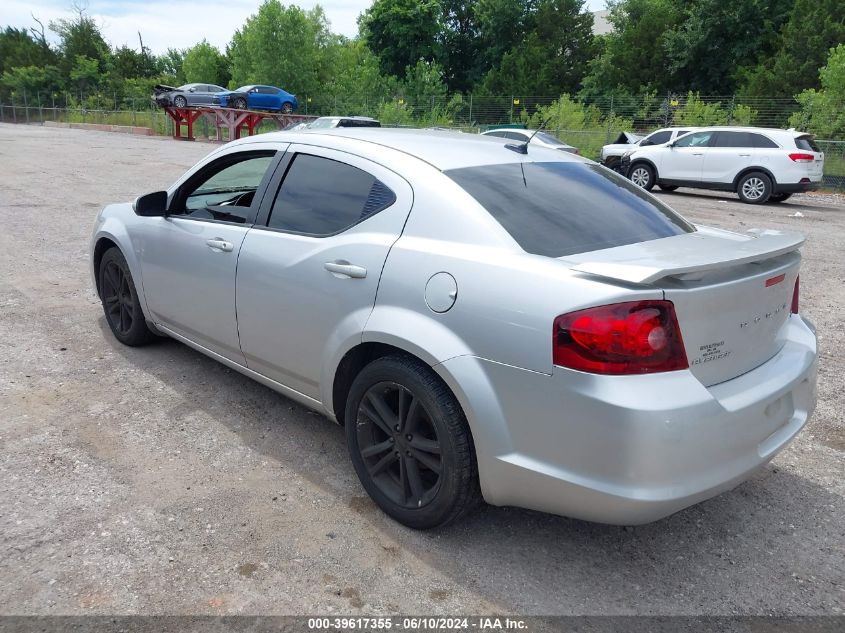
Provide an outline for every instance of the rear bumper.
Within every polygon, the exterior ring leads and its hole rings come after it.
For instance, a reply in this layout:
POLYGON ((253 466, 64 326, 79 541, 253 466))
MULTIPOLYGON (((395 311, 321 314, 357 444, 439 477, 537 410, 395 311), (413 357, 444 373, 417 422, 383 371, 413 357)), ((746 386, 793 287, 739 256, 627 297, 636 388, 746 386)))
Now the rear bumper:
POLYGON ((809 182, 789 183, 776 183, 773 187, 773 193, 797 193, 816 190, 820 187, 821 181, 816 182, 808 181, 809 182))
POLYGON ((443 362, 441 372, 467 411, 476 446, 482 490, 486 500, 493 505, 513 505, 603 523, 631 525, 654 521, 733 487, 775 456, 802 429, 814 409, 816 397, 816 340, 813 330, 801 317, 791 316, 786 344, 777 355, 759 367, 732 380, 706 388, 688 370, 641 376, 598 376, 559 368, 550 376, 466 356, 443 362))

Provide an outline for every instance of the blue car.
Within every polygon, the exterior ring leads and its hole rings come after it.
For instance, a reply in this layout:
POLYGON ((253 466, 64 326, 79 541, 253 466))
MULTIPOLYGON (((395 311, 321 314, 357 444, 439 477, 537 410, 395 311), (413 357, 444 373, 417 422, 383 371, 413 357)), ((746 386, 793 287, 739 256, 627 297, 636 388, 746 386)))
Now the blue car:
POLYGON ((212 100, 212 104, 227 108, 275 111, 290 113, 298 108, 298 102, 295 96, 279 88, 266 85, 247 85, 231 91, 226 91, 216 94, 212 100))

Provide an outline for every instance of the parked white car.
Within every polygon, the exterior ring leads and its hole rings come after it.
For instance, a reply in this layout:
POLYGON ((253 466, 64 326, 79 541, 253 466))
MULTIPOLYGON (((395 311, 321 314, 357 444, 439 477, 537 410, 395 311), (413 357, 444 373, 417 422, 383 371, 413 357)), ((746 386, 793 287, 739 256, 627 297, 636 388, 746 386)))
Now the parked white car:
POLYGON ((755 204, 784 201, 794 193, 817 189, 823 177, 824 156, 811 135, 793 130, 744 127, 711 127, 687 134, 663 145, 634 148, 622 156, 622 171, 638 186, 650 191, 656 184, 665 190, 673 190, 679 186, 735 192, 743 202, 755 204))
POLYGON ((600 162, 607 167, 619 171, 622 156, 636 147, 645 147, 664 144, 699 128, 687 126, 685 127, 669 127, 659 129, 633 143, 616 143, 603 146, 600 153, 600 162))
POLYGON ((575 147, 561 141, 552 135, 546 132, 528 129, 522 129, 503 128, 484 131, 481 135, 498 137, 522 143, 528 142, 532 145, 569 152, 580 155, 580 151, 575 147))

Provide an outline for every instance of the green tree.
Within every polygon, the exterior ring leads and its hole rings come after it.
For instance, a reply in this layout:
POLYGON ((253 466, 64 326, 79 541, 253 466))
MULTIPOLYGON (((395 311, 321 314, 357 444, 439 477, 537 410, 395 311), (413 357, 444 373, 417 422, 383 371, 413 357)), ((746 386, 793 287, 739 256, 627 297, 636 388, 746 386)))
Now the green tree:
POLYGON ((4 71, 0 77, 0 85, 6 95, 11 96, 14 101, 21 102, 26 99, 29 104, 37 103, 39 99, 46 103, 47 98, 55 92, 60 82, 60 71, 56 66, 48 65, 46 66, 19 66, 4 71))
POLYGON ((84 93, 89 91, 97 86, 100 82, 102 75, 99 69, 97 60, 81 55, 77 55, 70 73, 70 79, 74 88, 84 93))
POLYGON ((804 90, 819 87, 819 70, 825 63, 830 49, 845 41, 845 2, 841 0, 795 0, 787 21, 780 32, 775 55, 763 61, 745 77, 743 92, 749 95, 790 97, 804 90))
POLYGON ((111 54, 110 48, 104 39, 94 19, 87 14, 84 8, 75 5, 75 16, 70 19, 62 19, 50 22, 49 28, 60 36, 60 51, 62 58, 59 65, 66 77, 70 78, 71 72, 80 56, 96 62, 99 74, 106 71, 111 54))
POLYGON ((228 56, 231 61, 231 85, 236 86, 253 83, 272 84, 299 95, 319 93, 330 78, 330 50, 336 42, 336 37, 330 32, 328 22, 322 9, 319 5, 308 11, 293 5, 286 7, 277 0, 265 0, 260 6, 257 13, 249 17, 241 29, 237 30, 228 49, 228 56))
POLYGON ((437 61, 441 55, 441 49, 437 39, 442 32, 442 17, 443 11, 440 0, 375 0, 372 6, 359 16, 359 27, 360 33, 370 49, 379 59, 381 69, 385 74, 401 76, 407 67, 414 67, 418 61, 437 61))
POLYGON ((0 32, 0 73, 18 67, 41 67, 53 64, 57 61, 55 53, 45 44, 36 41, 27 30, 7 27, 0 32))
POLYGON ((155 76, 159 71, 155 59, 145 52, 139 52, 126 46, 122 46, 114 51, 110 60, 110 73, 118 82, 131 78, 155 76))
POLYGON ((173 83, 180 84, 186 83, 183 68, 184 58, 187 51, 172 48, 168 48, 166 52, 157 58, 157 66, 160 73, 174 77, 173 83))
POLYGON ((525 22, 528 15, 528 6, 526 0, 478 0, 475 7, 475 13, 478 25, 479 34, 478 55, 480 70, 486 72, 499 65, 505 54, 520 43, 525 27, 525 22))
POLYGON ((186 51, 182 65, 182 69, 187 82, 200 83, 211 83, 224 86, 229 82, 228 59, 216 48, 203 39, 202 41, 186 51))
POLYGON ((444 76, 450 92, 467 92, 480 76, 482 71, 478 57, 480 41, 476 12, 476 2, 472 0, 442 0, 442 23, 443 29, 440 35, 441 49, 442 53, 439 60, 444 70, 444 76))
POLYGON ((620 91, 638 94, 644 91, 655 91, 664 92, 675 86, 675 76, 668 70, 669 58, 665 48, 665 35, 679 24, 682 16, 679 4, 673 0, 625 0, 612 3, 609 19, 614 30, 604 37, 604 50, 591 60, 589 74, 585 79, 582 95, 594 97, 620 91))
POLYGON ((845 76, 845 43, 831 49, 826 65, 819 72, 821 90, 809 89, 804 91, 797 97, 802 106, 802 111, 793 115, 790 121, 792 126, 808 130, 819 136, 826 138, 841 138, 845 133, 845 76))
POLYGON ((594 51, 594 38, 592 34, 592 15, 584 11, 584 0, 539 0, 534 9, 525 20, 529 30, 526 38, 504 55, 499 65, 488 73, 483 82, 482 90, 490 94, 546 95, 578 92, 594 51))
POLYGON ((780 27, 785 16, 784 0, 695 0, 685 4, 683 20, 664 34, 664 47, 668 57, 668 70, 676 78, 671 88, 700 91, 706 94, 732 94, 744 69, 756 64, 762 51, 772 43, 772 32, 780 27))

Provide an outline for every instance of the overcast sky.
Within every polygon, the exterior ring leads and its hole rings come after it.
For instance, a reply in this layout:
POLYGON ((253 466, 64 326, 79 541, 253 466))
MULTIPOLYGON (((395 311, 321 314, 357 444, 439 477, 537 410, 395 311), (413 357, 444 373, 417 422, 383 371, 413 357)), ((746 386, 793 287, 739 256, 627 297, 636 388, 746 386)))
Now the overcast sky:
MULTIPOLYGON (((205 38, 223 51, 236 29, 242 25, 248 16, 256 12, 260 0, 87 0, 88 13, 97 20, 107 41, 116 46, 126 45, 138 49, 138 30, 140 30, 145 44, 157 54, 169 48, 186 48, 205 38)), ((0 0, 0 26, 28 27, 35 25, 30 15, 34 15, 46 24, 51 20, 70 16, 71 0, 0 0)), ((372 0, 337 0, 285 2, 292 3, 307 9, 321 3, 330 21, 333 31, 351 37, 357 34, 356 17, 371 4, 372 0)), ((593 10, 603 9, 607 0, 588 0, 587 5, 593 10)))

